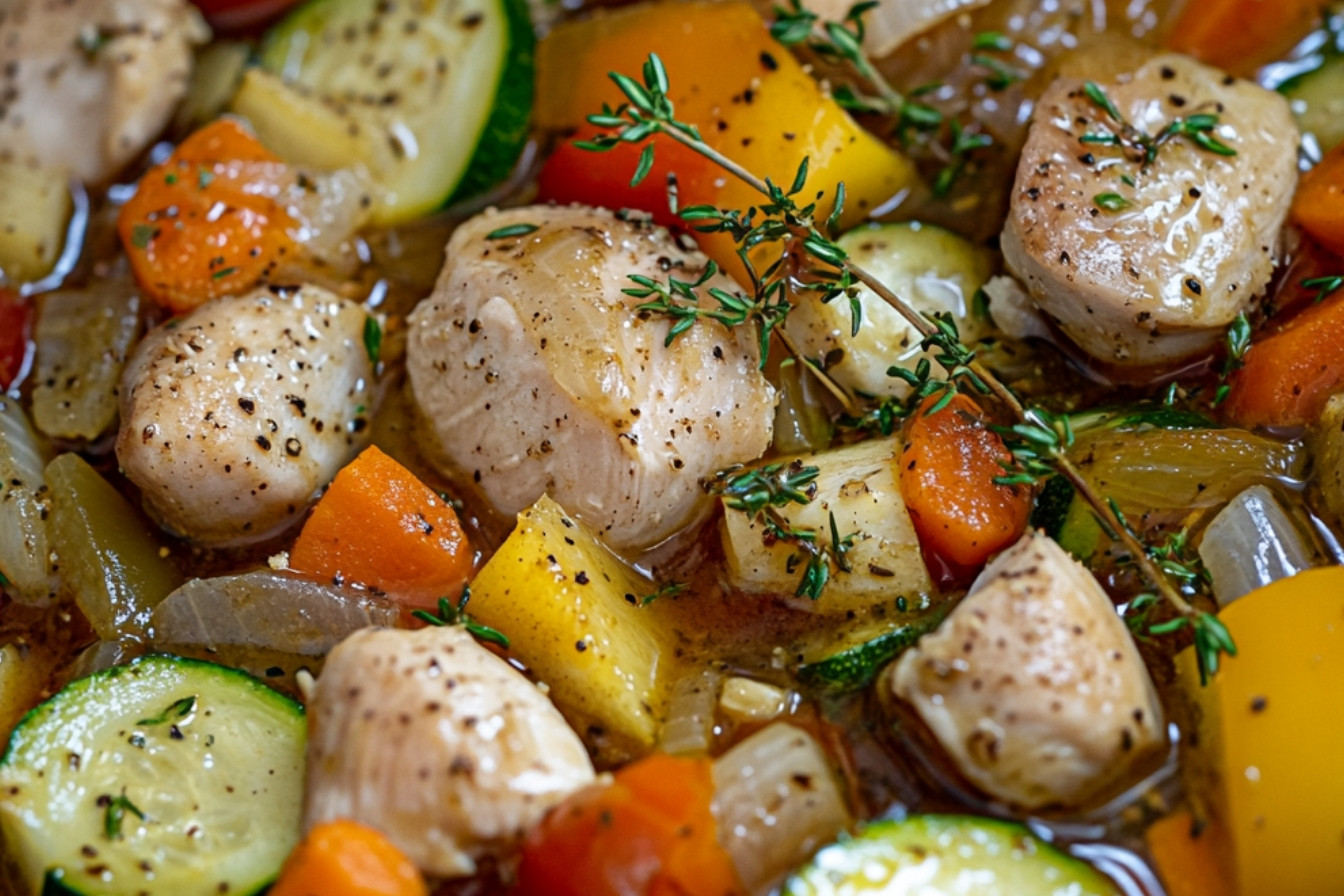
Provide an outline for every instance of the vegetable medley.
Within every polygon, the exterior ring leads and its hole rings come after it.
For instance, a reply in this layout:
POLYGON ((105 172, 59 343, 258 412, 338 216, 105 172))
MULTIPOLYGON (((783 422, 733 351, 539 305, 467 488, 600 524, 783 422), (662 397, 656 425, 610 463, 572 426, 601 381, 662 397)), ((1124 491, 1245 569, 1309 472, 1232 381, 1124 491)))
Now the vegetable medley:
POLYGON ((652 0, 604 5, 480 0, 11 0, 0 5, 0 739, 0 893, 657 896, 785 894, 1320 894, 1344 892, 1344 781, 1332 762, 1344 720, 1344 127, 1344 8, 1286 0, 870 0, 652 0))

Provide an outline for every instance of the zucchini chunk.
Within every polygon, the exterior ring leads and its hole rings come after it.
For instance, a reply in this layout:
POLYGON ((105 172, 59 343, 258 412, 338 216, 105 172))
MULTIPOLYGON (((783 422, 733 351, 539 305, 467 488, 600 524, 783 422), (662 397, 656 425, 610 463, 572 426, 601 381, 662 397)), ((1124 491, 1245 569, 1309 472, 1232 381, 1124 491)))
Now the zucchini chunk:
POLYGON ((1117 886, 1093 867, 1041 839, 1021 825, 980 817, 945 815, 913 815, 902 820, 873 823, 861 833, 821 849, 810 864, 786 881, 781 892, 786 896, 829 896, 842 893, 854 896, 1010 896, 1120 896, 1117 886))
POLYGON ((89 896, 252 894, 268 885, 299 838, 305 743, 305 715, 300 705, 241 672, 215 664, 163 655, 152 655, 73 682, 30 713, 14 731, 0 765, 0 831, 29 893, 73 893, 89 896))
POLYGON ((534 36, 524 0, 445 0, 396 4, 372 0, 310 0, 276 26, 265 38, 260 57, 261 67, 280 79, 246 78, 232 107, 250 120, 261 141, 288 161, 299 164, 363 163, 372 179, 372 218, 375 223, 390 224, 412 219, 439 207, 451 199, 475 196, 508 177, 526 142, 533 95, 534 36))

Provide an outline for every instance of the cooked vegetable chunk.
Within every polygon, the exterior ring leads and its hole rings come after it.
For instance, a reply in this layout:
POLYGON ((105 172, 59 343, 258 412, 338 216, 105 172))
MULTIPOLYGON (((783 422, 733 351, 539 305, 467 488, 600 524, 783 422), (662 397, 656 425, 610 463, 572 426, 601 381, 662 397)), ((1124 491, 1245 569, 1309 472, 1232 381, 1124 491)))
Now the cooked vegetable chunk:
POLYGON ((149 334, 138 346, 123 375, 117 456, 127 476, 143 490, 145 501, 166 526, 195 541, 214 544, 242 543, 263 538, 290 524, 316 494, 356 452, 364 441, 373 371, 362 337, 367 315, 360 306, 313 286, 290 290, 258 290, 245 295, 221 299, 149 334))
POLYGON ((1296 127, 1283 97, 1180 56, 1164 55, 1150 60, 1131 75, 1097 87, 1129 124, 1155 139, 1173 120, 1215 113, 1219 122, 1210 134, 1236 155, 1200 148, 1189 135, 1166 139, 1145 164, 1143 148, 1111 146, 1085 141, 1128 133, 1077 80, 1059 79, 1041 95, 1021 157, 1002 243, 1006 264, 1025 284, 1040 309, 1087 353, 1103 361, 1126 365, 1171 363, 1214 347, 1228 325, 1266 285, 1275 265, 1274 249, 1296 184, 1296 127))
POLYGON ((210 34, 194 8, 184 0, 14 0, 0 14, 0 68, 6 114, 0 117, 0 144, 14 159, 63 172, 85 181, 102 182, 112 178, 161 132, 186 90, 191 71, 193 46, 206 40, 210 34))
POLYGON ((999 896, 1118 896, 1120 889, 1094 868, 1044 841, 1024 827, 995 819, 945 815, 914 815, 900 820, 872 823, 856 837, 825 847, 806 868, 790 878, 782 888, 786 896, 999 896))
POLYGON ((508 854, 543 815, 573 791, 593 781, 593 769, 581 742, 538 688, 474 640, 461 626, 444 626, 415 631, 367 629, 348 638, 330 654, 310 703, 311 729, 305 811, 306 825, 352 817, 380 830, 425 872, 443 876, 473 875, 480 859, 508 854))
POLYGON ((610 552, 587 526, 573 519, 546 495, 519 517, 517 527, 473 580, 469 612, 475 619, 507 635, 512 651, 549 688, 553 699, 600 753, 623 757, 645 753, 653 746, 668 694, 668 672, 673 639, 661 626, 656 606, 643 606, 642 597, 652 587, 610 552))
POLYGON ((305 735, 303 707, 241 672, 212 664, 157 654, 73 682, 35 710, 16 729, 0 765, 0 821, 6 857, 15 861, 28 894, 76 892, 90 896, 211 896, 256 893, 275 877, 287 853, 298 840, 305 735))
POLYGON ((887 676, 895 694, 913 706, 967 779, 990 795, 1028 809, 1052 805, 1078 805, 1124 780, 1165 744, 1163 717, 1154 686, 1123 622, 1094 578, 1050 539, 1030 533, 988 566, 974 588, 938 629, 905 653, 887 676))
MULTIPOLYGON (((750 330, 703 321, 665 345, 671 323, 665 316, 636 314, 640 300, 623 294, 631 274, 695 281, 707 262, 698 252, 683 250, 664 229, 622 220, 605 211, 575 206, 523 208, 482 214, 455 230, 436 290, 411 316, 407 364, 414 397, 447 467, 477 481, 486 498, 503 514, 516 514, 545 493, 599 531, 604 541, 618 549, 647 548, 705 517, 712 505, 697 481, 728 464, 757 458, 769 444, 774 393, 759 371, 756 338, 750 330), (516 235, 491 238, 507 228, 516 235)), ((705 285, 733 291, 733 283, 719 275, 705 285)))
POLYGON ((268 892, 268 896, 424 896, 429 893, 426 881, 412 862, 378 831, 350 820, 338 820, 317 825, 308 834, 287 860, 280 877, 268 892))

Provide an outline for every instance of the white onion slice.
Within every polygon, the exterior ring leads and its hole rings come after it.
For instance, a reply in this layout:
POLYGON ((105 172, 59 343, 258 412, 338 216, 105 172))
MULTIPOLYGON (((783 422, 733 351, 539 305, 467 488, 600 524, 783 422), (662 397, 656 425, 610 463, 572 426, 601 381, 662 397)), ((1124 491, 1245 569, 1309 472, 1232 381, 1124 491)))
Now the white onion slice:
POLYGON ((1270 491, 1263 486, 1257 485, 1244 490, 1216 515, 1206 529, 1198 552, 1212 577, 1214 591, 1220 606, 1224 606, 1258 588, 1311 567, 1311 552, 1302 534, 1270 491))
POLYGON ((397 609, 390 602, 356 589, 325 585, 271 570, 259 570, 242 574, 189 581, 173 592, 155 609, 150 621, 151 639, 156 644, 189 645, 208 648, 249 647, 299 656, 322 656, 352 632, 370 626, 391 626, 397 621, 397 609))
POLYGON ((782 721, 772 723, 744 740, 714 761, 715 803, 721 843, 729 853, 747 892, 759 893, 797 867, 821 846, 833 841, 852 821, 823 749, 808 732, 782 721))
POLYGON ((667 719, 662 728, 660 750, 671 755, 704 755, 708 753, 713 739, 715 724, 715 710, 719 697, 721 674, 713 668, 706 668, 697 672, 683 676, 674 684, 669 698, 667 719))
POLYGON ((44 605, 50 602, 55 590, 50 567, 51 550, 44 521, 47 512, 46 489, 43 472, 47 461, 46 452, 16 400, 0 397, 0 571, 9 582, 8 593, 19 602, 29 605, 44 605))

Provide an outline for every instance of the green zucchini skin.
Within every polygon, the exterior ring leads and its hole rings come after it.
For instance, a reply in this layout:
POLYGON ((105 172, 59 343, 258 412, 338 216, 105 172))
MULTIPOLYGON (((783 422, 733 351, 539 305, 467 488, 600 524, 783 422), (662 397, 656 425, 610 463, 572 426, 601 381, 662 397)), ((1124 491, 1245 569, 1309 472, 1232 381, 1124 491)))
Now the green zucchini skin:
POLYGON ((798 669, 798 678, 805 686, 833 695, 858 690, 871 685, 883 667, 893 660, 925 634, 937 628, 950 610, 950 603, 944 603, 909 622, 899 624, 870 639, 815 660, 802 663, 798 669))
MULTIPOLYGON (((298 92, 338 115, 350 132, 363 135, 358 159, 371 178, 372 217, 375 223, 394 224, 419 217, 449 202, 475 197, 509 179, 526 145, 534 93, 535 37, 525 0, 422 0, 418 3, 387 3, 380 0, 309 0, 266 33, 259 54, 259 64, 298 92)), ((322 139, 290 121, 277 124, 271 115, 260 115, 254 123, 263 142, 286 159, 313 158, 311 141, 322 139)))
POLYGON ((1090 865, 1041 839, 1019 824, 981 817, 931 814, 872 824, 856 835, 823 848, 809 865, 785 881, 781 896, 1017 896, 1121 896, 1117 885, 1090 865))
POLYGON ((302 706, 242 672, 206 662, 156 654, 76 680, 30 712, 16 727, 0 763, 0 826, 5 848, 29 893, 95 896, 250 894, 264 891, 299 838, 306 727, 302 706))

